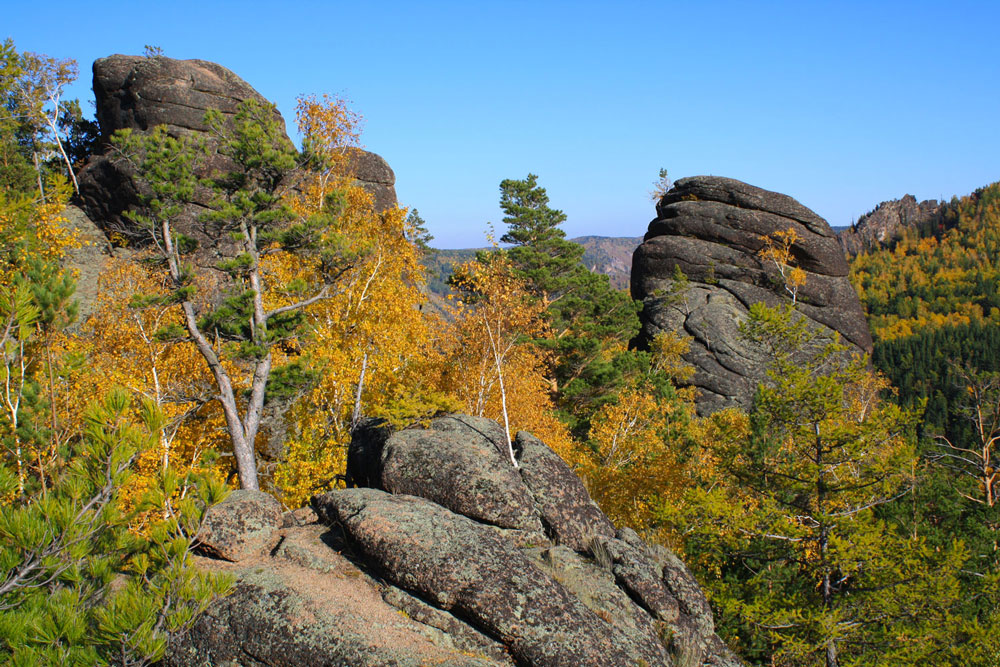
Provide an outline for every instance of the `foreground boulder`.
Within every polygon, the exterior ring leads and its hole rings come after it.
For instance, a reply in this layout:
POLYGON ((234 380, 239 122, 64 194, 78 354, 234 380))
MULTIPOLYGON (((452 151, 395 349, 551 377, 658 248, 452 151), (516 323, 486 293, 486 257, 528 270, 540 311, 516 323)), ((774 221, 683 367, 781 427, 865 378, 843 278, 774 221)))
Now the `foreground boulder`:
POLYGON ((732 406, 749 408, 756 385, 765 377, 767 359, 740 335, 739 326, 753 303, 762 302, 772 306, 790 302, 777 267, 760 254, 780 233, 795 232, 796 241, 791 247, 791 264, 805 271, 805 283, 798 289, 797 308, 828 338, 838 337, 861 352, 871 352, 872 341, 862 307, 848 279, 848 267, 843 250, 826 221, 792 198, 728 178, 700 176, 678 180, 657 204, 657 218, 652 221, 642 243, 634 253, 631 280, 632 297, 643 302, 642 328, 634 344, 643 349, 661 332, 675 332, 693 338, 686 359, 696 370, 691 383, 700 390, 697 403, 701 415, 732 406), (676 294, 674 276, 678 267, 690 281, 683 294, 676 294))
POLYGON ((240 490, 231 493, 221 502, 208 509, 200 530, 195 539, 199 551, 232 562, 239 562, 268 554, 276 545, 280 538, 278 530, 282 523, 282 507, 271 495, 255 490, 240 490))
MULTIPOLYGON (((265 98, 245 81, 221 65, 203 60, 177 60, 161 56, 152 57, 114 55, 94 61, 93 83, 100 134, 98 153, 89 159, 78 174, 82 206, 86 213, 108 233, 144 242, 144 236, 123 214, 141 203, 140 190, 128 166, 116 158, 110 146, 110 139, 117 130, 130 129, 136 132, 148 132, 158 125, 166 125, 171 134, 193 134, 205 137, 210 148, 213 144, 203 117, 208 109, 218 109, 225 119, 235 114, 241 102, 252 99, 265 104, 265 98)), ((361 150, 353 150, 347 169, 360 184, 373 194, 377 209, 384 210, 396 206, 395 177, 389 165, 378 155, 361 150)), ((178 229, 194 238, 200 237, 195 221, 197 216, 210 201, 206 191, 196 198, 196 204, 182 218, 178 229)), ((205 176, 214 170, 225 171, 230 164, 225 158, 211 150, 205 165, 205 176)), ((285 121, 275 112, 283 127, 285 121)))
POLYGON ((588 496, 580 481, 548 447, 525 432, 518 434, 514 445, 519 467, 510 466, 504 432, 492 421, 450 414, 433 420, 425 427, 393 432, 384 422, 368 421, 358 431, 349 453, 348 478, 358 486, 314 497, 315 515, 304 509, 285 515, 277 548, 236 563, 200 557, 199 566, 235 575, 235 591, 215 602, 184 636, 172 638, 167 664, 322 665, 503 665, 536 666, 705 665, 727 666, 739 664, 714 632, 713 616, 697 583, 678 558, 664 548, 647 545, 631 530, 616 530, 588 496))

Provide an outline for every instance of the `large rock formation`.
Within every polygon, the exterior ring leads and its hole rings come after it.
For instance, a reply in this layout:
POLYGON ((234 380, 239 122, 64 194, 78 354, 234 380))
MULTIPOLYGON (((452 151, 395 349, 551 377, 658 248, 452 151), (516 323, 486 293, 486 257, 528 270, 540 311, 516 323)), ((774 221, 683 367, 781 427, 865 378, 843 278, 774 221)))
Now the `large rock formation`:
POLYGON ((691 381, 700 391, 697 408, 703 414, 734 405, 749 407, 757 383, 765 377, 766 358, 740 335, 739 326, 754 302, 776 305, 789 300, 776 266, 760 254, 776 233, 794 229, 797 239, 791 248, 792 264, 806 271, 806 280, 797 294, 797 309, 831 337, 836 333, 846 342, 868 353, 873 347, 863 310, 848 277, 848 265, 835 235, 822 218, 790 197, 726 178, 701 176, 679 180, 657 203, 657 215, 633 257, 631 288, 633 297, 643 302, 642 329, 634 344, 644 347, 660 332, 677 332, 692 337, 690 352, 684 357, 697 371, 691 381), (673 293, 675 266, 689 278, 689 287, 683 295, 673 293))
POLYGON ((941 211, 942 204, 935 200, 926 200, 918 203, 914 196, 907 194, 901 199, 882 202, 872 211, 860 217, 856 223, 838 234, 838 239, 848 257, 852 257, 868 250, 884 247, 900 235, 905 228, 923 225, 937 217, 941 211))
MULTIPOLYGON (((138 188, 127 165, 115 158, 110 146, 110 137, 121 128, 145 133, 158 125, 166 125, 171 134, 190 133, 201 134, 210 140, 204 119, 207 109, 217 109, 225 116, 233 116, 243 100, 267 101, 256 90, 231 71, 215 63, 199 60, 177 60, 160 56, 151 57, 115 55, 95 61, 93 67, 93 85, 101 134, 98 154, 91 157, 78 175, 83 210, 107 231, 129 235, 135 227, 121 215, 140 203, 138 188)), ((375 196, 377 206, 385 210, 395 205, 394 175, 385 160, 373 153, 356 149, 349 164, 349 172, 375 196)), ((205 164, 205 172, 227 169, 228 161, 216 153, 211 153, 205 164)), ((198 204, 203 207, 208 204, 208 194, 204 193, 198 204)), ((195 206, 189 213, 189 224, 200 210, 195 206)), ((198 238, 196 231, 185 229, 182 222, 181 231, 198 238)))
MULTIPOLYGON (((431 421, 427 427, 394 432, 378 420, 364 423, 351 446, 347 476, 360 487, 330 492, 313 500, 316 515, 305 509, 286 515, 282 528, 271 522, 271 536, 262 533, 265 522, 252 521, 253 544, 278 546, 227 554, 229 561, 198 558, 201 568, 234 574, 236 582, 232 595, 216 601, 185 636, 173 638, 166 664, 316 665, 508 665, 531 666, 712 665, 721 667, 739 664, 714 632, 713 618, 704 595, 684 565, 667 549, 645 544, 632 530, 617 530, 590 499, 579 480, 549 447, 523 432, 514 441, 520 468, 510 466, 504 432, 494 421, 451 414, 431 421)), ((227 517, 236 526, 244 513, 253 514, 259 499, 239 497, 211 513, 212 529, 203 540, 209 553, 221 553, 217 543, 237 541, 220 523, 227 517)))

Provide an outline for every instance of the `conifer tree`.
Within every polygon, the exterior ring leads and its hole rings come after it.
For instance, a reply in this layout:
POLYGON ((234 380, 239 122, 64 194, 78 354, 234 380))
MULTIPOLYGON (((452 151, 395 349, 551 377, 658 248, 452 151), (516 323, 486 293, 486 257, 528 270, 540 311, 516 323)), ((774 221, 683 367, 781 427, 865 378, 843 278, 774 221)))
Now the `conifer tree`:
POLYGON ((622 357, 628 341, 638 330, 637 305, 627 294, 613 289, 607 276, 593 273, 580 263, 584 248, 567 240, 561 225, 567 219, 563 212, 549 207, 549 199, 545 189, 538 186, 536 174, 529 174, 524 180, 508 179, 502 181, 500 203, 508 229, 500 241, 513 245, 508 251, 513 266, 527 278, 531 292, 545 303, 546 315, 552 334, 550 340, 538 342, 555 352, 552 381, 562 416, 580 437, 586 437, 589 418, 600 406, 614 400, 613 392, 623 382, 622 357))
POLYGON ((720 439, 706 441, 703 459, 714 461, 715 472, 703 471, 698 488, 687 495, 680 528, 690 560, 715 573, 709 584, 722 618, 739 619, 739 644, 750 657, 791 665, 914 664, 932 658, 958 626, 948 621, 959 601, 957 572, 969 555, 959 542, 937 553, 924 541, 880 520, 877 509, 910 492, 915 452, 909 432, 915 417, 882 398, 888 383, 868 369, 865 358, 850 356, 843 345, 822 338, 791 306, 774 309, 755 303, 743 331, 773 359, 765 382, 759 387, 748 423, 720 439))
POLYGON ((19 117, 17 92, 14 85, 22 73, 19 56, 12 40, 9 38, 0 44, 0 190, 8 196, 29 193, 35 181, 31 162, 25 156, 23 142, 18 140, 24 135, 24 127, 19 117))
MULTIPOLYGON (((0 656, 8 664, 101 664, 146 665, 163 657, 169 635, 186 628, 217 594, 225 593, 230 583, 224 578, 198 573, 190 563, 190 549, 206 506, 221 499, 225 488, 210 476, 193 474, 181 479, 167 468, 152 493, 139 508, 159 517, 143 537, 129 530, 137 515, 122 512, 118 496, 130 476, 133 462, 144 448, 154 446, 161 416, 151 405, 141 407, 141 424, 131 419, 132 404, 126 392, 117 389, 87 411, 86 431, 68 447, 63 464, 47 488, 3 502, 0 511, 0 656)), ((0 496, 8 500, 17 484, 15 473, 0 463, 0 496)))
MULTIPOLYGON (((242 102, 230 124, 217 112, 209 111, 205 119, 219 141, 219 152, 233 160, 235 170, 214 176, 208 181, 216 195, 212 209, 202 216, 208 236, 229 252, 216 265, 223 289, 222 303, 214 304, 197 290, 198 271, 185 259, 197 243, 177 231, 176 220, 194 194, 202 148, 188 136, 173 138, 162 125, 147 136, 121 132, 114 142, 153 191, 143 211, 132 212, 133 219, 146 230, 172 285, 169 302, 180 305, 184 326, 161 332, 162 337, 194 343, 215 379, 242 489, 255 489, 259 486, 255 447, 269 380, 274 369, 274 347, 293 338, 303 323, 303 309, 335 295, 337 280, 351 264, 340 235, 331 230, 332 223, 344 210, 340 191, 328 192, 319 211, 306 217, 297 215, 284 196, 292 185, 291 176, 298 163, 295 149, 285 135, 272 105, 249 100, 242 102), (278 253, 294 253, 309 272, 310 281, 297 277, 284 283, 266 274, 265 258, 278 253), (241 390, 248 391, 246 402, 239 400, 241 390)), ((157 296, 151 303, 164 303, 157 296)))
POLYGON ((421 255, 426 255, 432 251, 430 244, 434 237, 427 228, 425 222, 416 208, 411 208, 406 219, 407 232, 406 233, 408 240, 415 245, 421 255))

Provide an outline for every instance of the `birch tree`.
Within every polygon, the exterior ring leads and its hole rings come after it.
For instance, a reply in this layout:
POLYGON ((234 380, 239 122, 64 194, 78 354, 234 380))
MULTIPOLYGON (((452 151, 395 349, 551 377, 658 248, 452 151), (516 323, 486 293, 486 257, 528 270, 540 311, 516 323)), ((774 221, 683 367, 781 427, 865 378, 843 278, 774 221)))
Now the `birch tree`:
POLYGON ((61 136, 61 118, 68 109, 62 98, 65 86, 76 80, 78 73, 77 61, 70 59, 61 59, 25 51, 20 58, 20 75, 16 78, 15 86, 21 120, 31 128, 32 154, 37 175, 39 192, 44 196, 42 163, 50 149, 54 148, 65 164, 75 192, 79 194, 79 188, 72 164, 61 136))
MULTIPOLYGON (((564 430, 554 426, 553 406, 544 375, 548 353, 533 342, 550 334, 543 319, 544 305, 529 294, 526 281, 516 273, 508 256, 503 251, 495 250, 454 268, 452 282, 460 297, 453 311, 455 323, 445 344, 449 351, 445 358, 448 369, 445 379, 446 385, 460 397, 468 413, 495 419, 504 425, 508 442, 517 429, 529 430, 550 444, 567 440, 564 430)), ((518 467, 511 446, 508 455, 513 466, 518 467)))

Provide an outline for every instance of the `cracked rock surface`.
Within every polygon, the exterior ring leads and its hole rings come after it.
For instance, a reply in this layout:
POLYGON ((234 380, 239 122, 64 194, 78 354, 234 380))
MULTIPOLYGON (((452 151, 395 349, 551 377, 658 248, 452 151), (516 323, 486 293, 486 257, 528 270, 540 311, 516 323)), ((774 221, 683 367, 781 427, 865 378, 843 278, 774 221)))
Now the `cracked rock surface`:
POLYGON ((349 456, 348 476, 356 486, 315 496, 312 509, 286 513, 275 529, 280 540, 270 552, 257 551, 236 563, 199 557, 201 568, 232 573, 236 581, 234 592, 212 604, 185 636, 172 637, 166 664, 289 665, 491 665, 546 666, 697 665, 732 667, 740 664, 715 633, 711 610, 697 583, 679 559, 663 547, 647 545, 632 530, 616 530, 590 499, 578 477, 545 445, 525 432, 517 434, 514 445, 519 468, 511 467, 502 429, 493 422, 463 415, 445 415, 424 426, 393 432, 383 421, 367 420, 356 433, 349 456), (503 506, 511 510, 508 518, 497 516, 503 506))
POLYGON ((644 349, 660 332, 675 332, 693 339, 685 358, 697 371, 690 382, 701 391, 697 399, 699 413, 706 414, 731 406, 749 408, 756 386, 765 376, 766 358, 740 334, 739 327, 752 303, 763 302, 773 306, 791 301, 776 265, 760 255, 777 233, 793 230, 797 239, 791 247, 791 265, 805 270, 806 280, 797 293, 797 309, 828 338, 836 337, 861 352, 871 353, 872 341, 862 307, 848 279, 848 264, 836 235, 822 218, 791 197, 727 178, 707 176, 679 179, 657 204, 657 215, 632 258, 631 289, 633 298, 643 302, 642 329, 633 344, 644 349), (676 266, 690 281, 684 294, 673 289, 676 266))

